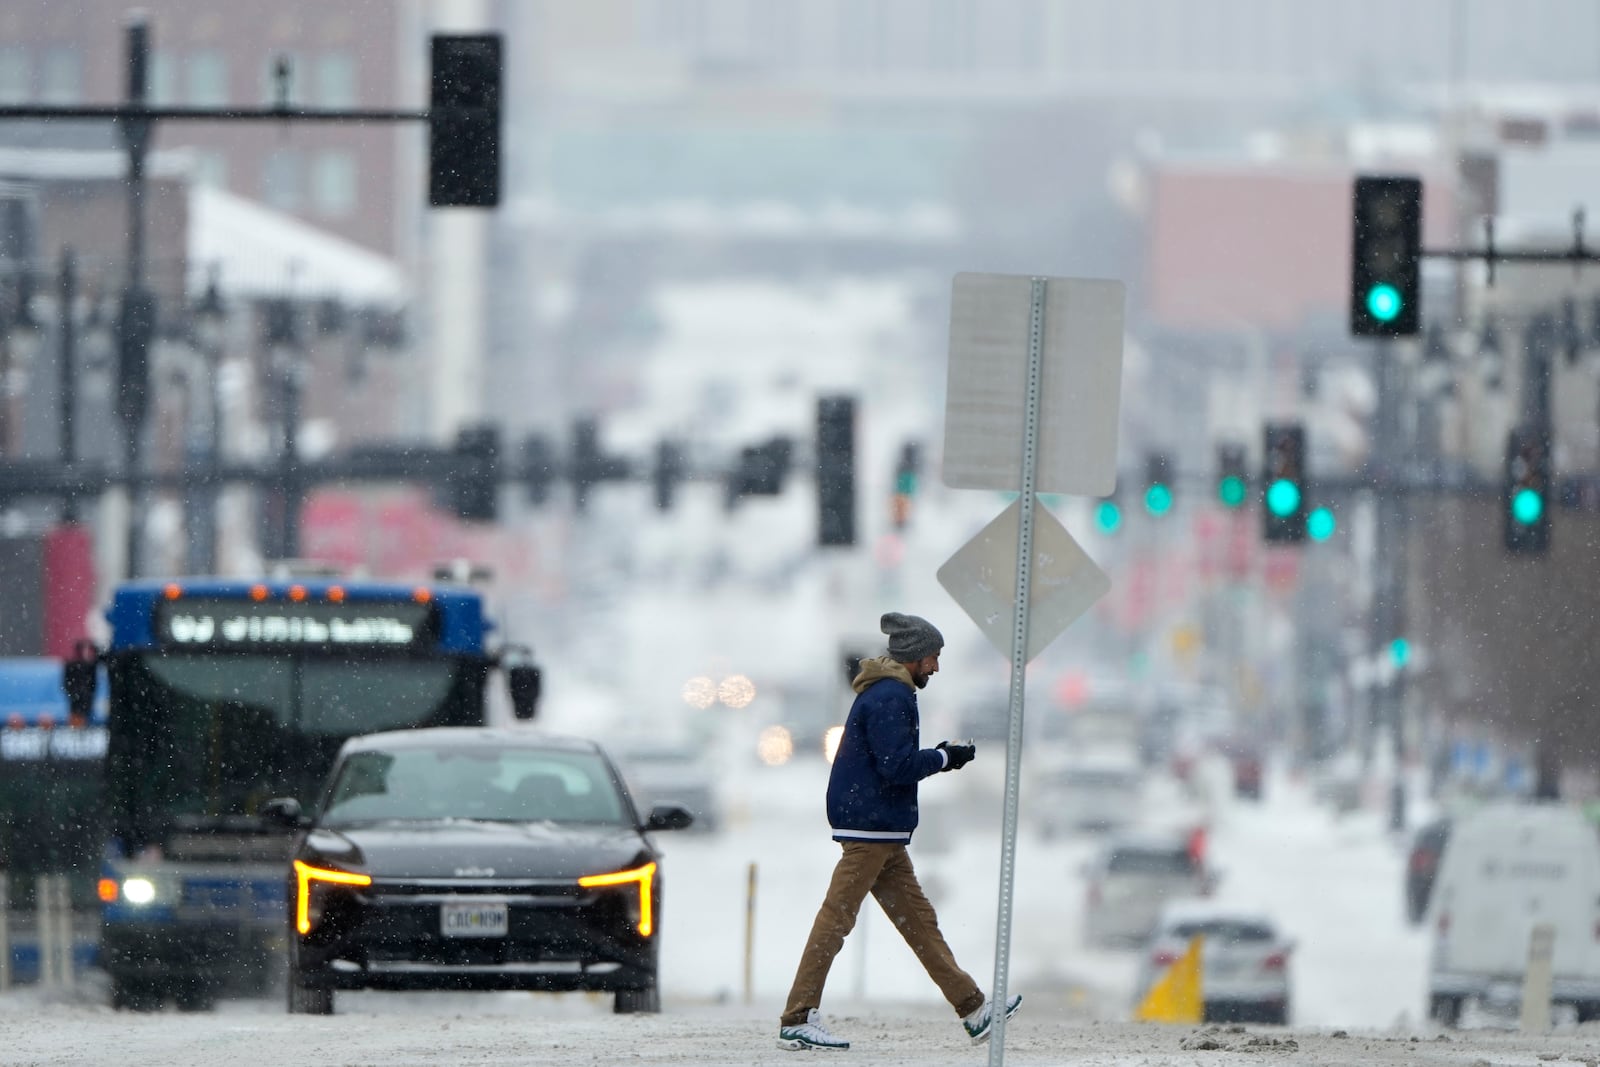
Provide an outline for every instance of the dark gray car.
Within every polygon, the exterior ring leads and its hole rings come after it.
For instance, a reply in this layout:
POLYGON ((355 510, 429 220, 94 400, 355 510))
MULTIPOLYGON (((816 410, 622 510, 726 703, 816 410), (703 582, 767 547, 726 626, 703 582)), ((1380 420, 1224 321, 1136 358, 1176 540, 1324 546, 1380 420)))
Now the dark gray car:
POLYGON ((271 801, 271 811, 302 826, 288 874, 289 1011, 331 1014, 337 989, 613 991, 616 1012, 659 1011, 658 950, 662 894, 661 857, 649 834, 689 826, 693 817, 679 805, 660 805, 641 818, 623 780, 606 754, 592 741, 549 736, 523 729, 441 728, 373 734, 346 742, 330 773, 315 818, 302 818, 293 801, 271 801))

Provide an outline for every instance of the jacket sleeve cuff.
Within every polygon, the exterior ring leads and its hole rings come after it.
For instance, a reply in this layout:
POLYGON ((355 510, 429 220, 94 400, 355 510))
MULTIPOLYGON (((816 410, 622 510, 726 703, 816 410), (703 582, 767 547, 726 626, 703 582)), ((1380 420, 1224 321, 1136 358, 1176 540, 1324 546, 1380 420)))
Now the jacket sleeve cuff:
POLYGON ((940 755, 941 761, 941 771, 949 766, 949 755, 947 750, 941 749, 936 749, 940 755))

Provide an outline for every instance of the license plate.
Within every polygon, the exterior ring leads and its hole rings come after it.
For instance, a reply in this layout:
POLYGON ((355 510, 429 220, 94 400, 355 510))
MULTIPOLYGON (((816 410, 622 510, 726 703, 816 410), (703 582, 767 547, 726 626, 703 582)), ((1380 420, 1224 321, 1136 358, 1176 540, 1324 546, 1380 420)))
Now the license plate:
POLYGON ((471 903, 446 903, 441 906, 441 928, 445 937, 505 937, 508 932, 508 905, 503 902, 495 903, 475 902, 471 903))

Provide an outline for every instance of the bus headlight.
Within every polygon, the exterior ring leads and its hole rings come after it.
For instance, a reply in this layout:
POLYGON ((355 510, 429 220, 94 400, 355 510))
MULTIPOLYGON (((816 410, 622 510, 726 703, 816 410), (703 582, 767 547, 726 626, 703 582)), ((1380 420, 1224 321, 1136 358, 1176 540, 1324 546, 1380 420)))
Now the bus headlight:
POLYGON ((132 877, 124 880, 121 885, 121 894, 123 899, 132 905, 145 905, 153 902, 156 897, 156 886, 150 879, 142 877, 132 877))
POLYGON ((312 899, 314 886, 369 886, 372 881, 371 876, 324 868, 315 867, 296 859, 293 864, 297 879, 296 928, 301 935, 309 934, 315 922, 321 921, 323 909, 320 894, 315 894, 320 898, 314 903, 312 899))
POLYGON ((612 873, 586 876, 578 878, 578 885, 587 888, 637 884, 637 904, 634 910, 637 929, 641 936, 650 937, 653 932, 652 891, 653 881, 658 865, 652 861, 641 867, 612 873))

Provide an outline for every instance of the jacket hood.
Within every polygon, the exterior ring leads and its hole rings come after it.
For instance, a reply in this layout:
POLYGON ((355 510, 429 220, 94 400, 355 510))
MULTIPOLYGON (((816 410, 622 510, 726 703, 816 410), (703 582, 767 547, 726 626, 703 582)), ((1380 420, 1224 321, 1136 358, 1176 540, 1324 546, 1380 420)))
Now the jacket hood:
POLYGON ((858 695, 875 682, 888 678, 897 680, 909 687, 915 687, 907 666, 887 656, 861 660, 858 672, 852 682, 852 688, 858 695))

